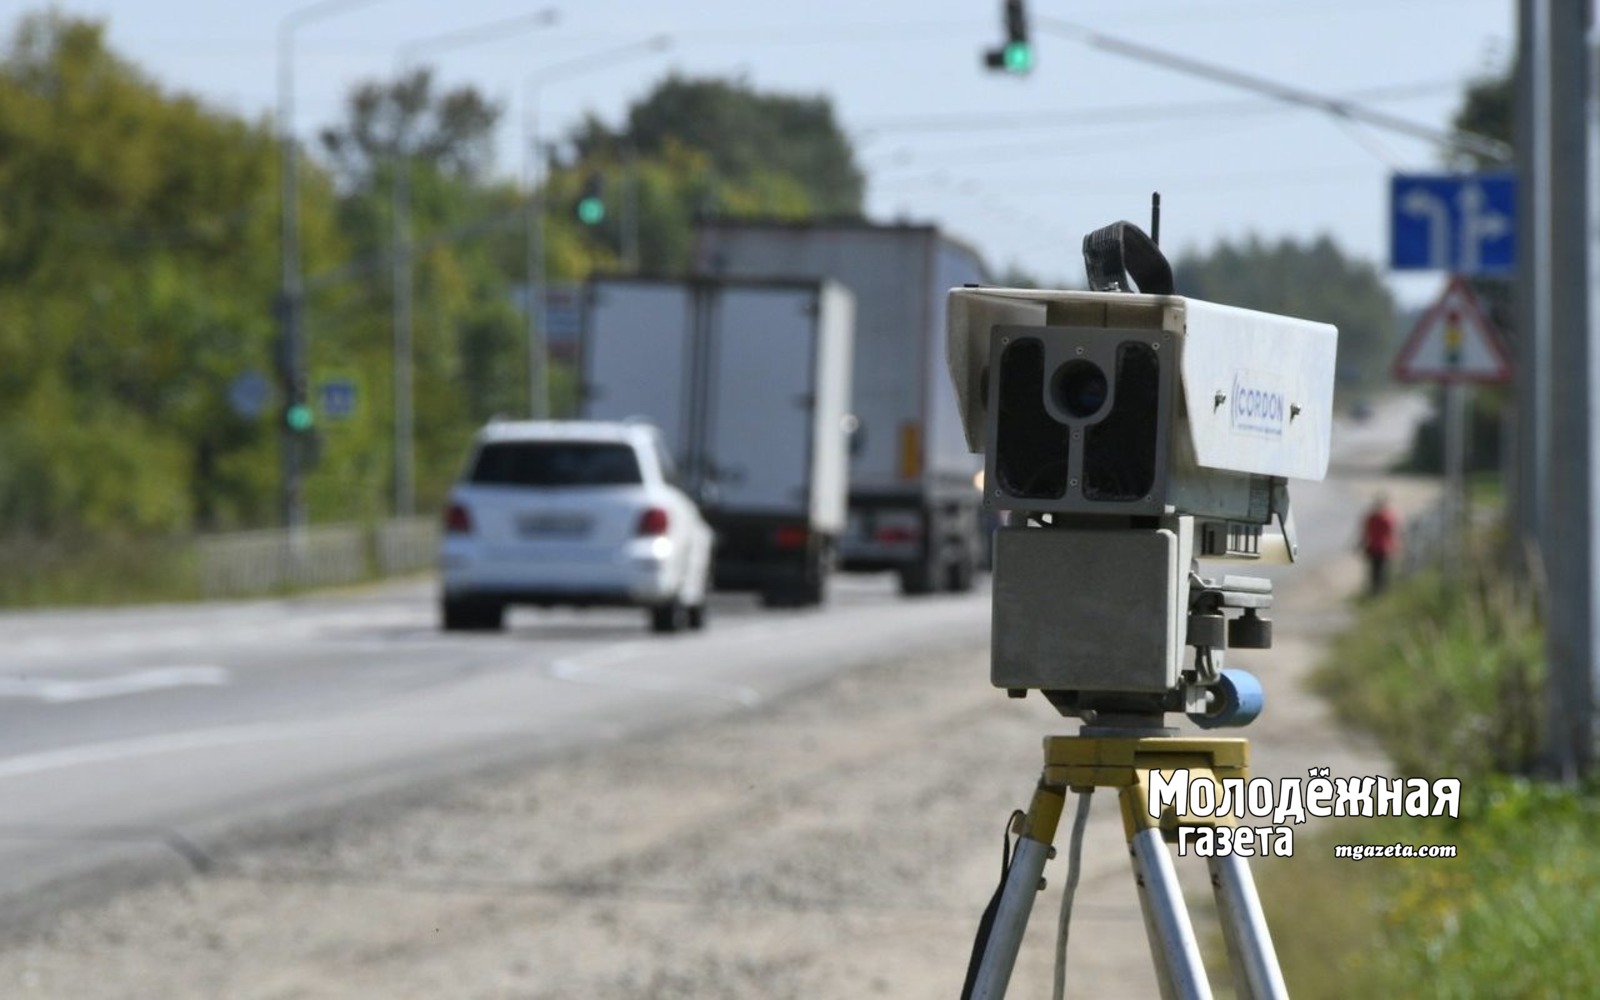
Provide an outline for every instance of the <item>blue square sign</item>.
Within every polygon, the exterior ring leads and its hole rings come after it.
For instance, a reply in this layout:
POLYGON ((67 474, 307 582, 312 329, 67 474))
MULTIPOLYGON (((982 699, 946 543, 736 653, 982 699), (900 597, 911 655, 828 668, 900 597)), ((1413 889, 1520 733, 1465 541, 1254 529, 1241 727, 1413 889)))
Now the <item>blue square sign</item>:
POLYGON ((1391 180, 1391 268, 1398 270, 1433 270, 1468 276, 1501 276, 1511 274, 1515 267, 1516 190, 1514 174, 1509 171, 1471 174, 1394 175, 1391 180))
POLYGON ((353 416, 357 405, 357 388, 353 379, 328 379, 319 384, 320 409, 324 418, 332 420, 343 420, 353 416))

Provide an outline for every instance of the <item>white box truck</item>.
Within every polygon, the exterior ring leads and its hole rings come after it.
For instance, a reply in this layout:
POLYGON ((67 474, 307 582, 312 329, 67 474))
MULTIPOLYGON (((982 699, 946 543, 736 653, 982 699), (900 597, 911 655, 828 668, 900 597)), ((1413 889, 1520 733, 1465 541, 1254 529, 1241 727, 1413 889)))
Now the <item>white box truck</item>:
POLYGON ((582 412, 594 420, 644 419, 661 429, 685 490, 696 496, 717 537, 713 560, 714 587, 727 590, 756 590, 770 607, 820 604, 846 519, 848 430, 854 303, 850 292, 838 283, 816 280, 667 279, 608 277, 591 280, 587 287, 582 362, 582 412))
POLYGON ((863 571, 896 571, 905 594, 970 590, 976 568, 987 559, 988 527, 981 510, 980 458, 967 450, 957 403, 945 369, 945 307, 949 288, 989 282, 978 253, 929 225, 877 225, 862 221, 712 221, 699 224, 694 259, 697 272, 718 276, 777 276, 836 280, 854 292, 856 307, 852 412, 856 429, 851 442, 849 523, 839 548, 842 568, 863 571))

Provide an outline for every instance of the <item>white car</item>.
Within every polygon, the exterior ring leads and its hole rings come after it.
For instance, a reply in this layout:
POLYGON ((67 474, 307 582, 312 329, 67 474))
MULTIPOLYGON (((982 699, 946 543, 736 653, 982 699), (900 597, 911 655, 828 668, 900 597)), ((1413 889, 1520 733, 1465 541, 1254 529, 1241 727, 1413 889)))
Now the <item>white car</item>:
POLYGON ((643 423, 543 422, 493 422, 476 435, 473 454, 447 502, 440 556, 442 625, 445 630, 501 629, 508 604, 645 607, 653 631, 672 632, 705 626, 713 537, 696 504, 677 486, 671 461, 656 428, 643 423))

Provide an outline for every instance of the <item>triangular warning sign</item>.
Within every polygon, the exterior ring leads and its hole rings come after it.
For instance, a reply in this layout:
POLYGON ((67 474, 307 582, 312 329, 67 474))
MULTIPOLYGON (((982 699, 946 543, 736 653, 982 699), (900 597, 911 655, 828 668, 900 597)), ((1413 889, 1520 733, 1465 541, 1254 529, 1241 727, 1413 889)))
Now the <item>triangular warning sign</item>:
POLYGON ((1495 383, 1509 380, 1511 373, 1510 361, 1497 331, 1485 313, 1467 281, 1459 276, 1453 276, 1439 300, 1422 316, 1398 354, 1394 367, 1394 376, 1400 381, 1470 382, 1495 383))

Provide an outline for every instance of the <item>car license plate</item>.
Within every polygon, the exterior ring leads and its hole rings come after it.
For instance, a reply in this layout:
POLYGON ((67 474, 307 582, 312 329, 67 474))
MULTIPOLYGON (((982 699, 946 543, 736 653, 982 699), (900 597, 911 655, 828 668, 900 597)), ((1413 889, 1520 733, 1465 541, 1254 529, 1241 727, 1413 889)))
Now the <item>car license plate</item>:
POLYGON ((518 533, 525 538, 581 538, 588 534, 592 523, 589 516, 581 514, 568 514, 543 513, 522 515, 518 519, 518 533))

